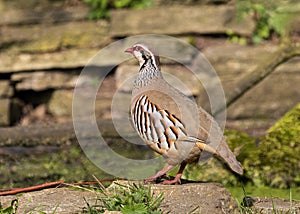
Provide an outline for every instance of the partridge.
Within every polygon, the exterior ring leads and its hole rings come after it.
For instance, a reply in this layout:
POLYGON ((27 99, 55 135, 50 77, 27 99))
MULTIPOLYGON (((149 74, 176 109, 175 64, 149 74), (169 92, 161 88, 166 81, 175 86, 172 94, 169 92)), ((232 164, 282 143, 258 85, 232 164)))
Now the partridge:
POLYGON ((167 166, 145 181, 151 182, 164 175, 170 170, 180 164, 179 171, 173 180, 165 180, 162 184, 168 184, 181 183, 181 177, 186 165, 198 161, 209 154, 216 156, 228 164, 231 170, 241 175, 243 174, 243 168, 229 148, 225 140, 221 129, 213 117, 203 109, 199 107, 188 97, 172 86, 164 79, 160 70, 159 60, 159 56, 155 55, 145 44, 137 43, 124 51, 130 53, 138 60, 140 66, 138 75, 135 80, 132 92, 131 109, 131 116, 134 127, 138 134, 147 144, 152 149, 163 156, 167 162, 167 166))

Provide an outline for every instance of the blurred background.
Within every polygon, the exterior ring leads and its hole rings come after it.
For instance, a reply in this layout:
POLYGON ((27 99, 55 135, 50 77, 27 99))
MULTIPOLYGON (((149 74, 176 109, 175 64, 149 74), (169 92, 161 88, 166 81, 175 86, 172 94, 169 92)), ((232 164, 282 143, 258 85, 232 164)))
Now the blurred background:
MULTIPOLYGON (((112 178, 91 163, 84 155, 78 145, 72 126, 72 97, 77 78, 84 66, 100 49, 117 40, 132 35, 154 33, 174 36, 198 48, 210 62, 220 77, 227 98, 230 103, 227 110, 226 136, 229 143, 244 166, 246 172, 242 180, 229 172, 219 161, 213 160, 203 166, 192 166, 184 175, 186 179, 221 182, 234 192, 236 187, 240 187, 241 182, 249 187, 248 191, 254 191, 260 187, 288 190, 293 187, 299 194, 300 178, 300 89, 300 58, 299 54, 300 22, 300 3, 296 0, 273 0, 269 1, 257 0, 248 1, 238 0, 94 0, 0 0, 0 189, 25 186, 62 179, 71 182, 93 180, 92 174, 101 179, 112 178), (229 93, 242 86, 254 78, 246 92, 233 101, 229 93), (251 75, 265 69, 271 70, 264 78, 251 75)), ((137 65, 133 62, 116 66, 102 84, 95 111, 97 118, 105 123, 111 118, 110 109, 112 96, 126 77, 126 71, 135 71, 137 65)), ((130 145, 120 138, 108 122, 103 128, 113 149, 130 157, 143 158, 153 155, 147 148, 130 145)), ((197 102, 209 111, 207 96, 200 83, 194 82, 188 75, 183 75, 181 65, 167 61, 163 65, 163 70, 179 77, 190 89, 197 102)), ((287 198, 289 193, 284 191, 277 194, 287 198)), ((98 81, 98 76, 92 76, 93 81, 98 81)), ((97 69, 101 74, 101 63, 97 69)))

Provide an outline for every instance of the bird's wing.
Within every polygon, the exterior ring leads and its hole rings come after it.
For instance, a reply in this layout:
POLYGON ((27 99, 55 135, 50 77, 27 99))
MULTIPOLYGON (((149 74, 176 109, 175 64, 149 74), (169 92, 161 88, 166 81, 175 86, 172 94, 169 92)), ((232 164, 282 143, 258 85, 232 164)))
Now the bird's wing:
POLYGON ((173 114, 166 109, 161 108, 159 105, 154 103, 150 99, 146 94, 142 94, 134 101, 131 110, 132 119, 134 123, 135 128, 139 134, 153 149, 154 145, 154 150, 162 154, 166 151, 173 149, 177 150, 175 142, 180 139, 186 139, 187 137, 186 129, 182 121, 173 114))
POLYGON ((147 95, 147 96, 151 102, 159 106, 160 108, 169 112, 181 121, 184 125, 186 129, 188 135, 196 137, 198 136, 199 125, 199 121, 198 108, 196 102, 194 102, 188 97, 162 79, 158 79, 148 86, 137 92, 139 93, 133 93, 133 97, 132 102, 142 95, 147 95))

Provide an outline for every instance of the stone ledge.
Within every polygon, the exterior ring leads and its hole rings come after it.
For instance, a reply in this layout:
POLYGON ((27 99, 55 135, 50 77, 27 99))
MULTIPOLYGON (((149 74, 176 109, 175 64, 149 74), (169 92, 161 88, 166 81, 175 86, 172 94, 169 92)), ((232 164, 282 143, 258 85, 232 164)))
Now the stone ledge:
POLYGON ((18 198, 18 206, 17 213, 26 213, 33 212, 39 213, 43 210, 43 213, 66 213, 64 214, 73 213, 80 213, 86 205, 84 198, 89 202, 87 203, 94 204, 96 200, 97 194, 96 192, 89 192, 85 191, 73 190, 66 188, 55 188, 51 189, 46 189, 39 191, 25 193, 21 195, 15 196, 0 196, 0 200, 3 207, 10 206, 11 201, 18 198))
POLYGON ((256 202, 254 202, 252 210, 256 213, 266 214, 271 213, 300 213, 300 205, 299 201, 293 201, 295 200, 290 201, 289 199, 273 198, 267 198, 255 197, 254 200, 256 202))
POLYGON ((0 80, 0 98, 9 97, 11 97, 13 94, 13 87, 11 86, 11 82, 8 80, 0 80))
POLYGON ((10 99, 6 98, 0 98, 0 126, 6 126, 10 124, 10 118, 9 120, 10 110, 10 99))
MULTIPOLYGON (((39 91, 49 89, 60 89, 71 88, 75 87, 77 79, 78 79, 78 72, 70 71, 66 72, 50 71, 38 71, 36 72, 28 72, 16 73, 11 76, 11 81, 13 82, 17 82, 15 86, 16 90, 32 90, 39 91)), ((0 96, 1 94, 1 87, 0 89, 0 96)), ((1 85, 1 80, 0 82, 0 87, 1 85)))
POLYGON ((82 7, 70 7, 66 8, 62 7, 52 7, 33 10, 20 10, 22 9, 15 10, 1 11, 0 27, 2 25, 23 25, 27 24, 48 23, 55 23, 82 20, 87 19, 88 9, 87 5, 85 7, 81 6, 82 7))
POLYGON ((235 12, 234 7, 230 6, 214 6, 204 5, 202 6, 176 6, 155 8, 155 7, 143 10, 135 10, 133 13, 132 10, 118 10, 112 12, 110 35, 114 37, 121 37, 131 35, 153 33, 153 34, 184 35, 192 33, 201 34, 225 34, 228 29, 232 29, 235 33, 250 37, 254 29, 254 23, 249 17, 244 19, 243 21, 238 22, 234 20, 235 12), (143 18, 136 18, 141 17, 143 18))
MULTIPOLYGON (((160 209, 165 212, 176 213, 187 213, 198 207, 195 211, 197 213, 238 213, 238 206, 230 193, 218 183, 187 183, 189 184, 177 185, 165 185, 153 184, 151 187, 155 197, 162 193, 164 194, 164 199, 160 205, 160 209)), ((59 213, 78 213, 82 212, 82 209, 87 206, 86 202, 92 206, 96 203, 96 199, 100 196, 98 192, 84 191, 64 187, 62 188, 54 188, 31 192, 24 193, 20 195, 0 196, 0 200, 2 207, 10 206, 11 201, 18 198, 18 213, 26 213, 32 211, 42 211, 46 213, 51 213, 55 210, 59 213)), ((255 213, 273 213, 274 209, 282 213, 298 213, 300 210, 300 202, 292 200, 292 205, 289 199, 253 197, 253 204, 249 209, 255 213)), ((130 183, 137 183, 137 181, 116 181, 119 183, 126 185, 130 183)), ((114 187, 119 188, 114 184, 107 188, 114 190, 114 187)))
POLYGON ((41 53, 37 54, 23 53, 16 55, 10 55, 4 53, 0 54, 0 62, 1 60, 0 69, 0 73, 7 73, 25 71, 40 70, 55 69, 59 68, 63 69, 76 68, 85 66, 87 63, 99 50, 98 48, 90 48, 88 49, 73 49, 50 53, 41 53))
MULTIPOLYGON (((229 213, 234 213, 237 209, 237 205, 232 196, 226 189, 219 184, 215 183, 190 183, 188 184, 169 186, 171 185, 158 185, 154 184, 150 187, 156 196, 163 192, 164 198, 160 207, 162 211, 173 213, 186 213, 193 210, 198 207, 197 212, 204 213, 220 213, 224 212, 229 213)), ((45 189, 40 191, 24 193, 24 194, 17 196, 0 196, 0 200, 3 207, 9 206, 12 200, 18 198, 19 202, 18 213, 21 213, 40 210, 47 213, 51 213, 55 210, 60 213, 76 213, 81 212, 83 207, 86 207, 86 203, 84 197, 91 207, 95 204, 97 196, 100 197, 99 193, 87 191, 77 190, 66 188, 57 188, 55 189, 45 189)), ((129 181, 118 181, 118 183, 127 184, 133 182, 129 181)), ((108 191, 113 188, 113 186, 109 186, 108 191)))

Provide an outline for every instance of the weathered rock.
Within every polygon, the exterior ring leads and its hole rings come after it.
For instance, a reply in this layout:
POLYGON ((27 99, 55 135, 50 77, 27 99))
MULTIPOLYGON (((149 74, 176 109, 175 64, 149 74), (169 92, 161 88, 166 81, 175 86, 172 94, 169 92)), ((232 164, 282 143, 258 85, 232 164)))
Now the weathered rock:
POLYGON ((0 80, 0 98, 3 97, 11 97, 13 94, 13 89, 9 80, 0 80))
POLYGON ((249 72, 250 72, 258 65, 263 62, 273 53, 278 49, 278 46, 268 43, 260 45, 250 46, 245 46, 234 44, 228 43, 224 43, 220 45, 214 45, 204 48, 203 51, 204 56, 208 59, 222 80, 223 87, 230 87, 244 75, 249 72))
POLYGON ((74 49, 64 50, 59 52, 47 53, 32 54, 28 53, 21 53, 16 55, 7 53, 4 52, 0 53, 0 73, 6 73, 22 71, 33 70, 42 70, 58 68, 62 69, 65 68, 72 68, 81 67, 85 66, 90 59, 98 52, 98 48, 92 48, 88 49, 74 49))
MULTIPOLYGON (((298 103, 300 99, 300 94, 296 87, 290 87, 298 84, 300 80, 300 72, 296 69, 300 64, 300 58, 295 58, 277 68, 274 72, 263 81, 257 85, 250 91, 246 93, 229 108, 227 114, 230 121, 235 121, 235 125, 231 122, 232 127, 241 130, 251 130, 253 126, 256 129, 260 127, 264 130, 272 125, 272 122, 274 122, 284 115, 290 109, 298 103), (241 123, 243 121, 246 123, 241 123)), ((255 130, 253 130, 252 134, 255 134, 255 130)))
POLYGON ((0 98, 0 126, 6 126, 10 125, 10 121, 9 117, 10 113, 10 99, 6 98, 0 98))
POLYGON ((72 115, 72 110, 73 94, 73 90, 67 90, 61 89, 63 90, 57 90, 53 92, 50 99, 49 100, 47 105, 49 113, 50 113, 55 116, 66 116, 71 117, 72 115))
MULTIPOLYGON (((83 117, 87 116, 87 114, 94 114, 98 117, 100 116, 104 119, 111 118, 110 113, 111 107, 111 103, 114 93, 115 86, 113 78, 105 78, 98 90, 98 92, 94 90, 95 84, 93 83, 98 83, 97 76, 87 76, 84 83, 78 83, 77 88, 76 94, 77 98, 77 103, 81 105, 75 108, 75 112, 79 108, 83 108, 83 117), (86 109, 91 109, 86 107, 87 104, 91 106, 95 103, 95 108, 88 112, 86 109), (80 88, 82 84, 93 84, 91 86, 80 88), (97 93, 97 97, 90 97, 95 95, 92 93, 97 93)), ((73 88, 68 89, 61 89, 53 91, 47 103, 47 107, 49 112, 54 116, 63 116, 71 118, 72 114, 73 100, 73 88)), ((70 75, 71 80, 78 77, 70 75)), ((98 74, 101 73, 101 69, 99 68, 98 74)), ((50 84, 55 83, 50 80, 49 81, 50 84)))
MULTIPOLYGON (((159 185, 152 185, 151 188, 155 196, 163 192, 164 196, 164 199, 161 204, 160 209, 165 212, 176 213, 186 213, 193 210, 197 213, 238 213, 237 205, 230 193, 220 185, 215 183, 196 183, 192 184, 188 184, 171 186, 159 185)), ((53 213, 53 211, 61 213, 80 213, 83 209, 87 207, 87 203, 91 206, 95 205, 97 200, 100 196, 98 192, 85 191, 67 188, 54 188, 50 189, 45 189, 40 191, 30 192, 15 196, 0 196, 0 200, 2 207, 7 207, 11 205, 11 201, 18 198, 18 204, 17 213, 39 212, 48 213, 53 213)), ((299 202, 276 198, 263 198, 255 197, 253 204, 250 208, 246 207, 252 212, 265 214, 276 212, 291 213, 296 213, 300 212, 300 206, 299 202)), ((118 213, 120 212, 108 211, 107 213, 118 213)))
MULTIPOLYGON (((23 126, 0 128, 0 134, 1 132, 0 141, 0 147, 11 146, 26 146, 49 145, 60 145, 65 144, 76 137, 74 131, 73 124, 71 123, 65 124, 67 123, 59 123, 61 124, 49 125, 40 125, 21 127, 23 126)), ((0 108, 3 106, 1 103, 0 108)))
POLYGON ((88 11, 88 7, 79 6, 81 7, 67 7, 69 8, 61 7, 51 7, 41 8, 34 10, 9 9, 7 10, 1 11, 0 25, 24 25, 28 24, 47 23, 58 23, 63 22, 83 20, 87 18, 88 11))
POLYGON ((86 203, 92 204, 96 204, 95 203, 97 196, 96 192, 72 190, 67 188, 55 188, 51 189, 46 189, 39 191, 34 192, 30 192, 17 196, 0 196, 0 200, 3 208, 4 207, 10 206, 11 201, 18 198, 18 204, 17 213, 27 213, 31 212, 36 213, 42 212, 47 213, 54 213, 52 212, 69 214, 70 213, 80 213, 84 207, 88 207, 86 203))
POLYGON ((85 4, 83 2, 79 2, 75 0, 71 0, 67 2, 64 1, 50 2, 47 0, 29 0, 25 2, 21 1, 22 2, 16 1, 8 1, 1 0, 1 1, 3 4, 3 10, 8 11, 16 9, 25 10, 41 11, 52 10, 50 9, 54 7, 54 8, 63 9, 67 11, 72 7, 83 5, 85 4))
POLYGON ((247 93, 232 105, 228 110, 228 116, 230 119, 247 118, 257 118, 274 119, 279 118, 290 109, 298 103, 300 99, 300 95, 299 91, 295 87, 291 87, 291 85, 297 85, 300 81, 300 72, 290 72, 289 74, 283 73, 277 70, 265 80, 254 88, 248 93, 247 93), (277 83, 280 83, 280 87, 276 87, 277 83), (266 92, 271 96, 266 96, 266 92))
MULTIPOLYGON (((276 68, 272 74, 245 94, 227 110, 227 117, 230 123, 230 127, 240 130, 247 131, 252 134, 257 134, 256 130, 265 130, 272 125, 273 122, 280 117, 297 103, 300 98, 300 94, 295 87, 291 87, 291 85, 297 85, 300 79, 300 74, 298 68, 300 65, 300 58, 296 57, 276 68), (265 96, 267 92, 269 95, 265 96)), ((267 44, 252 46, 242 46, 231 44, 224 44, 226 45, 211 46, 203 50, 204 55, 208 58, 218 74, 222 83, 225 93, 225 97, 227 92, 231 91, 234 85, 245 75, 249 74, 254 68, 267 60, 269 56, 279 48, 271 44, 267 44)), ((205 104, 206 100, 200 97, 200 103, 205 104)))
POLYGON ((17 90, 32 90, 39 91, 47 89, 57 89, 70 88, 75 87, 78 76, 78 72, 70 71, 63 72, 53 71, 38 71, 36 72, 32 72, 16 73, 12 75, 11 80, 14 82, 16 82, 16 86, 15 86, 17 90))
POLYGON ((170 213, 187 213, 192 210, 196 209, 195 212, 206 213, 219 213, 223 212, 228 213, 233 213, 237 210, 237 206, 235 201, 231 194, 223 187, 216 183, 196 183, 194 184, 189 184, 172 186, 158 185, 154 185, 152 188, 155 194, 163 193, 165 198, 161 205, 161 209, 166 212, 170 211, 170 213))
MULTIPOLYGON (((198 213, 234 213, 237 209, 237 205, 235 201, 230 192, 229 192, 221 185, 217 183, 188 183, 180 185, 167 185, 155 184, 151 185, 151 189, 153 192, 155 197, 162 193, 164 194, 164 199, 161 204, 160 207, 163 212, 178 213, 188 213, 194 210, 194 212, 198 213)), ((125 185, 131 184, 137 182, 127 181, 118 181, 116 182, 125 185)), ((114 182, 108 189, 108 190, 116 188, 120 188, 114 182)))
POLYGON ((9 26, 5 28, 5 31, 1 32, 0 44, 2 43, 4 50, 10 50, 13 52, 11 54, 18 52, 32 52, 30 53, 39 52, 37 53, 45 52, 49 52, 58 51, 64 49, 69 49, 72 47, 80 48, 97 47, 107 43, 108 39, 107 34, 108 26, 107 22, 103 21, 95 22, 84 21, 80 22, 76 22, 58 23, 54 25, 45 26, 46 24, 35 25, 29 26, 9 26))
POLYGON ((20 118, 22 110, 22 103, 16 98, 0 98, 0 126, 8 126, 18 121, 20 118))
MULTIPOLYGON (((161 193, 165 195, 160 207, 162 211, 173 213, 186 213, 193 210, 203 213, 233 213, 237 210, 237 206, 231 194, 227 190, 217 183, 193 183, 188 184, 171 186, 161 185, 152 185, 151 188, 155 197, 161 193)), ((83 207, 87 207, 86 202, 93 206, 96 202, 96 198, 101 196, 95 192, 90 192, 72 190, 65 188, 57 188, 55 189, 47 189, 40 191, 26 193, 19 196, 1 196, 0 199, 4 207, 9 206, 12 200, 18 198, 19 202, 18 213, 33 211, 42 211, 47 213, 51 213, 55 210, 60 213, 77 213, 81 211, 83 207), (85 197, 86 203, 84 200, 85 197)), ((123 184, 129 182, 121 182, 123 184)))
POLYGON ((256 198, 252 198, 256 201, 253 203, 253 207, 249 208, 252 210, 256 213, 266 214, 273 213, 300 213, 300 203, 297 201, 287 199, 273 198, 266 198, 254 197, 256 198))
POLYGON ((39 24, 40 25, 8 26, 3 31, 0 26, 1 33, 0 44, 2 51, 0 55, 0 73, 31 70, 41 70, 55 68, 83 67, 97 52, 99 48, 109 43, 110 40, 107 35, 108 27, 108 23, 104 21, 93 22, 85 21, 75 22, 57 23, 53 25, 39 24))
POLYGON ((151 33, 156 34, 186 34, 190 33, 205 34, 220 33, 224 34, 228 29, 232 29, 236 33, 249 36, 251 35, 254 28, 254 22, 246 18, 240 22, 234 22, 235 11, 234 7, 228 6, 207 6, 195 6, 191 7, 185 6, 177 6, 152 8, 134 11, 134 13, 130 10, 118 10, 112 12, 111 27, 110 32, 111 36, 118 37, 130 35, 151 33))

